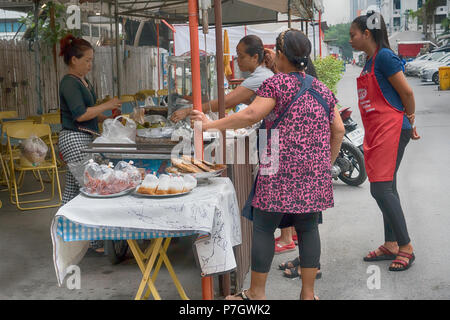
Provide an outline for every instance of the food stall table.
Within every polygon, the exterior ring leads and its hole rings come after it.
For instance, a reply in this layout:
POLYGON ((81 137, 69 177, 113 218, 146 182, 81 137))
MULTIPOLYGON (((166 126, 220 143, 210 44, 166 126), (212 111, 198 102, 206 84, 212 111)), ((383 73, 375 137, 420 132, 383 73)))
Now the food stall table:
POLYGON ((193 246, 195 254, 202 276, 211 276, 233 271, 237 267, 233 247, 241 243, 240 215, 235 190, 231 181, 227 178, 211 178, 208 183, 200 184, 187 195, 164 199, 147 198, 131 195, 114 198, 90 198, 80 195, 75 198, 59 209, 52 222, 51 233, 53 244, 53 256, 58 283, 61 287, 70 267, 79 263, 87 251, 90 240, 127 240, 142 272, 143 276, 136 298, 142 298, 146 285, 151 290, 143 296, 148 297, 151 292, 155 298, 159 298, 154 282, 163 261, 168 270, 182 298, 187 298, 174 272, 166 253, 171 238, 199 234, 193 246), (137 248, 138 239, 154 239, 144 252, 137 248), (156 261, 156 267, 152 276, 151 273, 156 261))

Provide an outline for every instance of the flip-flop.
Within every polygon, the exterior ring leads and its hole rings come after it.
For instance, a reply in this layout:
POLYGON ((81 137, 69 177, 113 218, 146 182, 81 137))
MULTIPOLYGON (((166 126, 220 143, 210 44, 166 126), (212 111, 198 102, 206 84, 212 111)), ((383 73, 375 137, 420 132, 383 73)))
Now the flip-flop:
POLYGON ((238 297, 243 299, 242 300, 246 301, 247 300, 252 300, 245 294, 246 293, 244 292, 248 290, 242 290, 242 291, 234 295, 234 297, 238 297))
POLYGON ((396 255, 382 245, 378 248, 384 254, 377 256, 375 251, 370 252, 368 258, 367 256, 362 259, 367 262, 375 261, 390 260, 394 260, 396 257, 396 255))
MULTIPOLYGON (((298 277, 301 279, 301 274, 298 273, 298 268, 296 267, 294 268, 289 268, 290 272, 290 274, 289 275, 284 272, 283 271, 283 275, 284 277, 292 279, 298 277)), ((319 270, 316 274, 316 279, 320 279, 322 277, 322 273, 319 268, 319 270)))
POLYGON ((290 264, 294 267, 291 268, 294 268, 300 265, 300 261, 299 257, 296 257, 296 258, 290 261, 288 261, 279 265, 279 270, 285 270, 289 268, 289 269, 292 267, 288 267, 288 264, 290 264))
POLYGON ((399 264, 403 265, 403 267, 397 268, 395 268, 391 266, 389 267, 389 271, 404 271, 410 268, 415 259, 415 257, 414 253, 410 254, 407 253, 402 251, 398 251, 400 252, 396 255, 399 256, 404 257, 409 259, 409 261, 407 262, 403 260, 397 259, 393 260, 391 264, 399 264))

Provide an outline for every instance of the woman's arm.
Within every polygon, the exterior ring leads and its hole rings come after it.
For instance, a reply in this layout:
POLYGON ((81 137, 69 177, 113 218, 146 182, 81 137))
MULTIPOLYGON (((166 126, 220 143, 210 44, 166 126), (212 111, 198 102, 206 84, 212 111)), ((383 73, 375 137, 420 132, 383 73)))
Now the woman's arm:
POLYGON ((276 104, 275 98, 268 98, 257 97, 246 109, 232 115, 216 121, 209 121, 203 113, 196 110, 191 111, 191 120, 196 121, 202 121, 202 130, 205 131, 211 129, 215 129, 220 130, 244 128, 252 125, 260 121, 268 115, 272 111, 276 104))
POLYGON ((88 121, 95 118, 99 117, 104 112, 108 110, 112 110, 117 108, 121 105, 121 101, 117 98, 114 98, 104 103, 94 107, 90 107, 86 108, 86 112, 82 115, 77 118, 76 121, 81 122, 88 121))
POLYGON ((330 137, 331 153, 331 164, 335 164, 334 163, 337 158, 339 154, 343 138, 345 134, 345 128, 339 112, 337 108, 335 106, 334 110, 335 116, 333 121, 331 124, 330 129, 331 133, 330 137))
MULTIPOLYGON (((251 97, 255 95, 255 92, 249 89, 242 86, 238 86, 238 87, 225 96, 225 109, 233 107, 241 103, 247 103, 251 98, 251 97)), ((203 112, 209 112, 210 110, 213 112, 218 112, 218 99, 209 102, 203 103, 202 108, 203 112)))
MULTIPOLYGON (((238 87, 225 96, 225 109, 236 106, 241 103, 247 103, 250 99, 255 93, 251 90, 242 86, 238 86, 238 87)), ((185 118, 189 115, 193 108, 186 108, 184 109, 178 110, 173 113, 171 117, 171 121, 177 122, 185 118)), ((208 102, 202 104, 202 111, 206 113, 211 111, 214 112, 218 112, 218 99, 208 102)))
POLYGON ((414 93, 412 89, 409 85, 404 74, 400 71, 388 78, 389 81, 399 95, 401 99, 402 103, 405 108, 405 112, 410 122, 413 127, 412 139, 415 140, 420 139, 420 137, 417 133, 415 126, 414 127, 415 121, 415 102, 414 93))

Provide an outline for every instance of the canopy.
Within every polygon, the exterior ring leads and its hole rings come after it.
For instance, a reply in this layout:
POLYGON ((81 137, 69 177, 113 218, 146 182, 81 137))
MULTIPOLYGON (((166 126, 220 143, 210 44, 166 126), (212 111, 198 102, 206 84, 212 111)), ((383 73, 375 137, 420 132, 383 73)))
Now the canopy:
MULTIPOLYGON (((147 0, 118 0, 118 15, 130 19, 138 20, 159 19, 164 19, 171 23, 187 23, 188 19, 188 0, 167 0, 163 1, 147 0)), ((256 2, 251 4, 236 0, 222 0, 222 25, 252 24, 256 23, 277 22, 278 12, 261 6, 256 2)), ((60 3, 79 5, 82 12, 86 12, 93 15, 99 13, 103 16, 108 16, 110 3, 113 16, 116 0, 59 0, 60 3)), ((29 11, 34 6, 33 1, 29 0, 0 0, 0 8, 25 12, 29 11)), ((214 9, 208 10, 209 23, 214 25, 214 9)), ((41 5, 51 0, 40 0, 41 5)))
POLYGON ((240 0, 243 2, 282 13, 288 13, 289 2, 291 6, 291 14, 298 17, 303 18, 307 18, 311 19, 314 17, 314 13, 312 9, 323 12, 323 0, 266 0, 240 0))

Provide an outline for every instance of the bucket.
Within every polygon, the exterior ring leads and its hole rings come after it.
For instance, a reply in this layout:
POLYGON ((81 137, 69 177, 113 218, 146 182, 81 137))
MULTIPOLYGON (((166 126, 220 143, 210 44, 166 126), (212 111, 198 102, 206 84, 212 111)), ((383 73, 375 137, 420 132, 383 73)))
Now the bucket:
POLYGON ((439 68, 440 89, 441 90, 450 90, 450 67, 446 66, 439 68))

